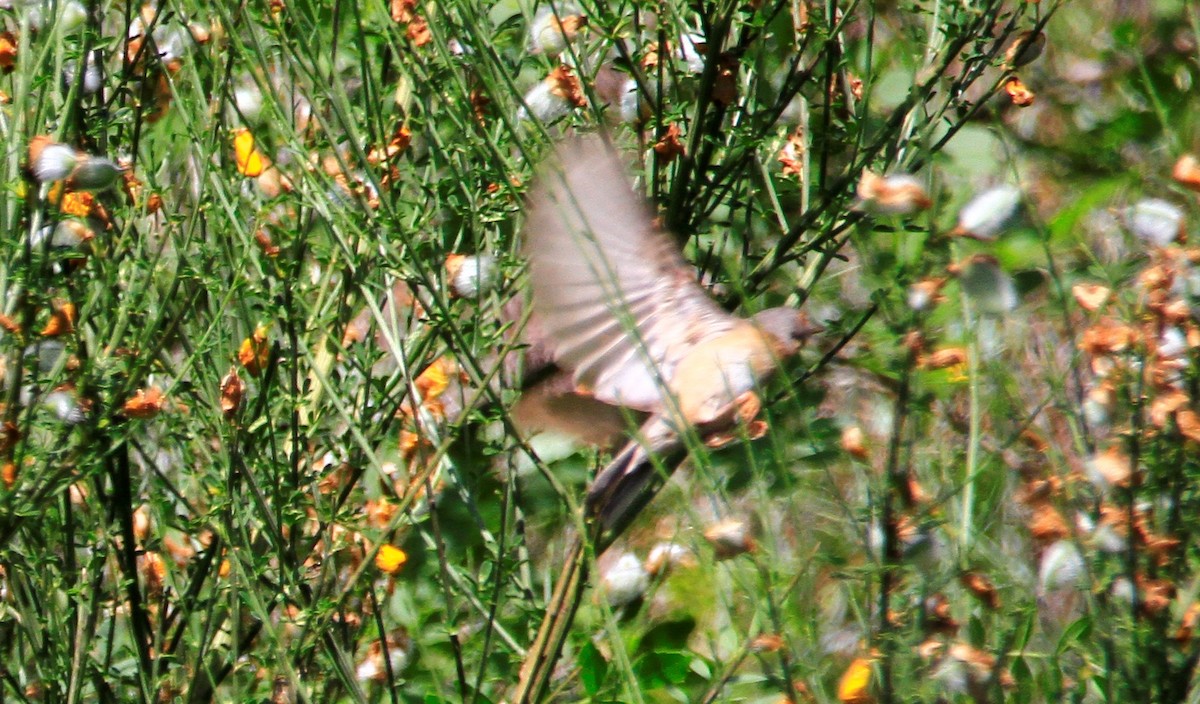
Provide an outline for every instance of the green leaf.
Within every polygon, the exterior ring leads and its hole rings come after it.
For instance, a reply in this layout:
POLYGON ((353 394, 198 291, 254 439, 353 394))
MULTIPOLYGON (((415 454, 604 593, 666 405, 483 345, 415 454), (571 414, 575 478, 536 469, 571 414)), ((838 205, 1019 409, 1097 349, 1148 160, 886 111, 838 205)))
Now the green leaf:
POLYGON ((608 669, 608 663, 593 643, 589 640, 580 650, 577 660, 580 667, 580 677, 584 690, 590 696, 595 696, 600 689, 606 677, 608 669))
POLYGON ((1067 627, 1060 638, 1054 654, 1058 656, 1065 652, 1088 637, 1092 628, 1092 621, 1090 617, 1085 615, 1076 620, 1067 627))

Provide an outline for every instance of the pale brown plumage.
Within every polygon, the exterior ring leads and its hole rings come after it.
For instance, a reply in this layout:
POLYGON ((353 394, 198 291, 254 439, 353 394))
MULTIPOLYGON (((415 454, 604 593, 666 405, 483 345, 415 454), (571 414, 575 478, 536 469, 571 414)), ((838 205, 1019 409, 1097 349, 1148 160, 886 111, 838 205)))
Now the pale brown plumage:
POLYGON ((702 289, 672 238, 653 224, 653 212, 632 190, 621 161, 602 139, 594 137, 567 142, 542 168, 529 196, 529 213, 524 230, 524 252, 528 256, 533 309, 558 366, 572 370, 577 388, 604 402, 653 414, 638 434, 642 441, 629 444, 595 481, 588 501, 607 523, 616 505, 628 505, 651 471, 650 454, 669 454, 683 447, 677 430, 684 424, 695 426, 703 438, 727 432, 740 419, 750 421, 759 409, 754 390, 774 371, 780 358, 793 354, 812 330, 800 312, 786 308, 769 309, 748 320, 727 313, 702 289))

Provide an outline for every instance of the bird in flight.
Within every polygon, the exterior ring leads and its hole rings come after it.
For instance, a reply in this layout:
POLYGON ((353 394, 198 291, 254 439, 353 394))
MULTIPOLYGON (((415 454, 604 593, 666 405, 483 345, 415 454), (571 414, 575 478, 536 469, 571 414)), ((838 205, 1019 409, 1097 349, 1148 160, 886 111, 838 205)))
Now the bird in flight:
POLYGON ((523 244, 529 267, 533 312, 556 365, 572 371, 576 391, 608 404, 650 414, 642 426, 593 482, 587 498, 588 511, 608 530, 630 518, 653 496, 653 480, 659 475, 655 462, 687 452, 682 434, 691 426, 709 446, 718 447, 737 438, 737 424, 744 424, 752 438, 762 435, 767 426, 756 418, 762 404, 756 392, 785 358, 795 353, 816 330, 797 308, 769 308, 747 319, 729 313, 705 292, 672 236, 657 226, 650 206, 634 192, 621 158, 602 137, 575 138, 560 145, 541 167, 529 194, 523 244))

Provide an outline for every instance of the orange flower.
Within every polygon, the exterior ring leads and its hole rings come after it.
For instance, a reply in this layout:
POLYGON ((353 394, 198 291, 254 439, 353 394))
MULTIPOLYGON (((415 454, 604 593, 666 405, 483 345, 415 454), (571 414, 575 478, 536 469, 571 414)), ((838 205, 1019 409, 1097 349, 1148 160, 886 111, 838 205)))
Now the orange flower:
POLYGON ((419 17, 415 17, 409 24, 406 31, 406 37, 413 42, 414 46, 420 47, 430 43, 432 40, 432 35, 427 22, 424 18, 419 17))
POLYGON ((1035 540, 1051 542, 1065 538, 1069 535, 1069 528, 1064 518, 1054 507, 1045 503, 1034 506, 1033 515, 1029 524, 1029 528, 1031 535, 1035 540))
POLYGON ((74 328, 73 324, 76 318, 76 309, 72 303, 67 302, 55 305, 49 320, 41 332, 43 337, 52 337, 72 334, 74 328))
POLYGON ((412 21, 416 16, 416 0, 390 0, 390 13, 392 20, 398 23, 406 24, 412 21))
POLYGON ((966 589, 978 598, 992 610, 998 609, 1001 604, 997 590, 990 580, 984 575, 978 572, 970 571, 961 575, 960 581, 966 589))
POLYGON ((272 238, 267 230, 261 228, 255 232, 255 242, 266 257, 273 258, 277 257, 281 251, 279 247, 273 244, 272 238))
POLYGON ((961 365, 965 365, 968 361, 968 354, 965 348, 952 347, 940 349, 922 357, 920 360, 920 366, 926 369, 943 369, 961 365))
POLYGON ((1178 183, 1186 188, 1195 191, 1200 192, 1200 163, 1194 155, 1186 154, 1176 162, 1172 172, 1172 178, 1178 183))
POLYGON ((864 460, 868 458, 868 454, 865 444, 865 437, 862 430, 859 426, 855 425, 844 428, 841 435, 841 446, 843 450, 856 459, 864 460))
POLYGON ((680 139, 680 130, 676 124, 670 124, 667 128, 661 139, 652 147, 663 163, 668 163, 672 161, 677 157, 686 153, 685 147, 680 139))
POLYGON ((238 351, 238 359, 251 375, 257 377, 266 367, 269 360, 270 349, 267 339, 267 327, 259 325, 250 337, 244 339, 238 351))
POLYGON ((0 71, 7 73, 12 72, 15 68, 19 44, 18 37, 14 32, 0 32, 0 71))
POLYGON ((124 414, 130 418, 145 419, 152 418, 160 413, 165 405, 165 396, 159 387, 151 387, 147 389, 139 389, 132 398, 126 401, 123 407, 124 414))
POLYGON ((1004 88, 1015 106, 1022 107, 1026 107, 1033 104, 1036 96, 1020 79, 1014 76, 1008 79, 1004 84, 1004 88))
POLYGON ((379 549, 376 555, 375 560, 376 567, 387 574, 393 575, 397 574, 408 560, 407 554, 401 549, 389 544, 384 544, 379 549))

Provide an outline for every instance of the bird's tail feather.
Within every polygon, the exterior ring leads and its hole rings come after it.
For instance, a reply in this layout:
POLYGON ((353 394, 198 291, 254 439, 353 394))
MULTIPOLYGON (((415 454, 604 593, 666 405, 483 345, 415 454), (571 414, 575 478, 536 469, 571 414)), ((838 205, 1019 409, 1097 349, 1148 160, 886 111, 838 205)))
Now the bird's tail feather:
POLYGON ((604 532, 619 532, 656 494, 666 476, 686 454, 685 446, 666 422, 660 418, 652 418, 643 427, 639 438, 630 440, 598 474, 589 491, 586 502, 587 513, 598 520, 604 532))

